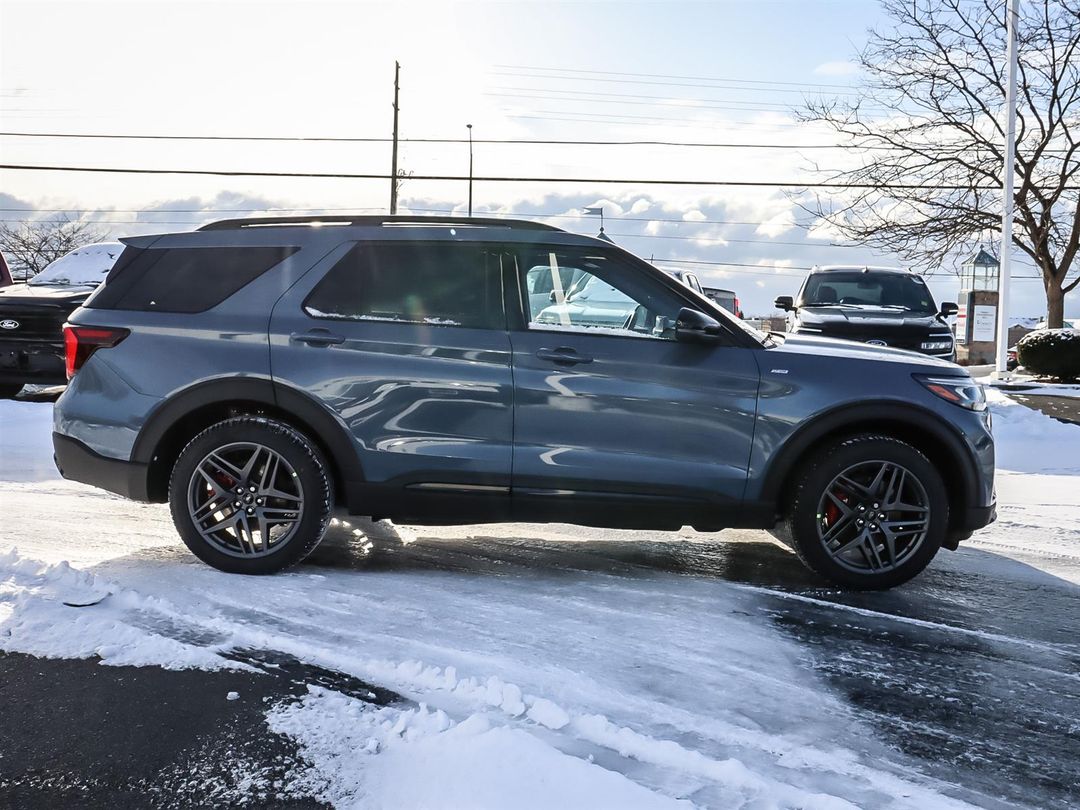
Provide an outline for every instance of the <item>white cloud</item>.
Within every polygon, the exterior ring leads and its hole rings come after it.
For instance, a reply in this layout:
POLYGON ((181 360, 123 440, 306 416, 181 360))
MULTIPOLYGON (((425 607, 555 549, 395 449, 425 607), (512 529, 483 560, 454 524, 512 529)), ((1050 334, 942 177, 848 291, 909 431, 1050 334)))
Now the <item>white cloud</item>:
POLYGON ((858 65, 852 62, 844 60, 837 60, 823 63, 814 68, 813 72, 815 75, 835 77, 849 76, 857 73, 859 69, 858 65))

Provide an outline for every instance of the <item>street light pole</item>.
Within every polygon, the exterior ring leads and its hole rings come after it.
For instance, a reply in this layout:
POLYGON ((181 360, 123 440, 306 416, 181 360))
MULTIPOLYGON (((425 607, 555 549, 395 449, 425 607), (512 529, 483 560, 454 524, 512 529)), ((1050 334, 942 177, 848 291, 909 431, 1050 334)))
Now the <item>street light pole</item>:
POLYGON ((996 360, 996 376, 1007 376, 1008 316, 1011 275, 1011 262, 1014 204, 1014 179, 1016 112, 1018 0, 1009 0, 1006 13, 1007 35, 1007 51, 1006 122, 1004 137, 1003 200, 998 298, 996 360))
POLYGON ((470 122, 467 126, 469 137, 469 170, 468 193, 468 215, 471 219, 473 210, 473 144, 472 125, 470 122))

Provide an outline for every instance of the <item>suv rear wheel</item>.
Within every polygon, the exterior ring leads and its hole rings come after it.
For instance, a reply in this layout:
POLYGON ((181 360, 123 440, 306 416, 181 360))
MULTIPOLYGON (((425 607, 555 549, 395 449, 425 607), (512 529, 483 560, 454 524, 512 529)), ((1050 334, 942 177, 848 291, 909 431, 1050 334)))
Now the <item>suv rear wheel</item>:
POLYGON ((780 532, 782 539, 788 540, 802 561, 816 573, 842 586, 860 589, 884 589, 906 582, 924 569, 937 553, 947 533, 949 506, 943 479, 928 459, 917 448, 890 436, 862 435, 843 440, 821 451, 799 474, 789 515, 780 532))
POLYGON ((320 543, 329 522, 333 495, 327 464, 321 452, 306 436, 284 423, 263 417, 243 416, 224 420, 202 431, 187 444, 174 465, 169 487, 169 502, 175 526, 188 548, 202 561, 229 573, 265 574, 277 572, 304 559, 320 543))

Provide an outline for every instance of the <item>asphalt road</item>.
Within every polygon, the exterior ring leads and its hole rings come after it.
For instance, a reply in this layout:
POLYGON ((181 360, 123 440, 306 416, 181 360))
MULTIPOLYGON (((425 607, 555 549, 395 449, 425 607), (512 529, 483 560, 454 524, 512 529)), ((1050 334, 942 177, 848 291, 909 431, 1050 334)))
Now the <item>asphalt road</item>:
POLYGON ((1025 394, 1021 392, 1005 391, 1006 395, 1018 402, 1039 411, 1060 421, 1075 424, 1080 424, 1080 397, 1068 397, 1025 394))

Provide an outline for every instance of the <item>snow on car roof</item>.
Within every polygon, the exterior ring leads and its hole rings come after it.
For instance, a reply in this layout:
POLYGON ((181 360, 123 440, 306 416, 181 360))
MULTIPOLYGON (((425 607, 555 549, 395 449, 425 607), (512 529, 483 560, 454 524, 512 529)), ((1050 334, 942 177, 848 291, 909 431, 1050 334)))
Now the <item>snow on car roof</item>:
POLYGON ((73 250, 51 263, 31 280, 31 284, 50 284, 79 286, 100 284, 104 279, 106 274, 110 271, 124 249, 124 245, 118 242, 101 242, 80 247, 73 250))

